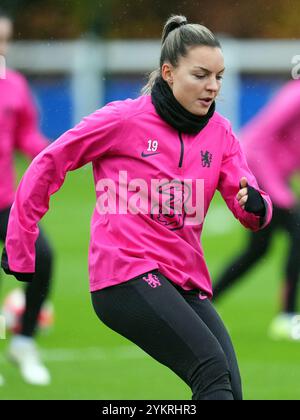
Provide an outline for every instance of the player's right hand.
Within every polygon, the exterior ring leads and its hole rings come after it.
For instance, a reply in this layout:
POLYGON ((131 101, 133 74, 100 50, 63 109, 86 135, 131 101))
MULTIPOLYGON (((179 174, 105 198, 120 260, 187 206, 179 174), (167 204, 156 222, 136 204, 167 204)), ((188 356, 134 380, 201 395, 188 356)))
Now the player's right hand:
POLYGON ((1 266, 6 274, 9 275, 13 275, 18 281, 25 282, 30 282, 33 280, 34 274, 35 273, 22 273, 14 272, 10 270, 8 262, 8 258, 5 246, 2 253, 1 264, 1 266))

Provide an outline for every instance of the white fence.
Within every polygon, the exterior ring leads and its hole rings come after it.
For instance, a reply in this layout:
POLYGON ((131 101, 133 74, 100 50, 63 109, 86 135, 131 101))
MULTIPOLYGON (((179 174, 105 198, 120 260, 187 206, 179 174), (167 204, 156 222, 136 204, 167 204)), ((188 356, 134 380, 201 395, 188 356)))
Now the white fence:
MULTIPOLYGON (((84 116, 98 108, 100 103, 104 103, 104 78, 106 74, 137 74, 149 72, 158 66, 160 47, 160 41, 138 41, 131 41, 89 42, 85 41, 63 42, 18 42, 13 45, 8 60, 8 65, 25 72, 40 74, 66 73, 71 75, 74 110, 73 123, 77 122, 84 116)), ((218 104, 218 110, 230 119, 234 127, 238 126, 239 99, 240 89, 239 85, 240 81, 239 74, 244 72, 251 73, 287 74, 287 78, 300 77, 300 40, 263 41, 259 40, 235 40, 226 38, 221 41, 223 47, 226 63, 226 73, 221 97, 218 104)))

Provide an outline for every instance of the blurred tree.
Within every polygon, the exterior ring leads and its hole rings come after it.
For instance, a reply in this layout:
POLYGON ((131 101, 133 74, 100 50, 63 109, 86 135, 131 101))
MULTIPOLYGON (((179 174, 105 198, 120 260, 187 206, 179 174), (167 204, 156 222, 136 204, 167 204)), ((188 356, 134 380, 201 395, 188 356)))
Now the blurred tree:
POLYGON ((184 13, 193 22, 199 22, 205 24, 215 32, 243 38, 300 38, 300 27, 299 23, 300 9, 300 0, 253 0, 249 2, 245 0, 213 0, 209 2, 202 0, 172 0, 171 6, 168 1, 160 0, 1 0, 1 6, 11 12, 16 19, 17 37, 45 39, 69 39, 81 37, 99 36, 109 38, 156 38, 160 37, 162 26, 170 14, 184 13))

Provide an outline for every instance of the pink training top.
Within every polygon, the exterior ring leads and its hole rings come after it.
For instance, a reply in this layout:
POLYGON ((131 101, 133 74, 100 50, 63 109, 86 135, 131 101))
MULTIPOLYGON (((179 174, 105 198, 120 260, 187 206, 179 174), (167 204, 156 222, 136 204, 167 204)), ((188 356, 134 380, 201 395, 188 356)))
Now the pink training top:
POLYGON ((290 178, 294 173, 300 169, 300 80, 294 80, 286 84, 275 97, 244 129, 241 134, 242 143, 250 168, 257 178, 262 188, 270 194, 272 201, 277 207, 290 209, 296 204, 296 199, 289 185, 290 178))
MULTIPOLYGON (((228 206, 243 225, 255 231, 260 229, 260 218, 241 209, 236 198, 241 178, 246 176, 250 185, 258 189, 256 181, 249 169, 228 121, 216 113, 205 128, 197 135, 181 135, 158 116, 149 96, 142 96, 137 99, 111 103, 87 117, 73 129, 66 133, 35 158, 20 183, 10 216, 6 244, 9 266, 13 272, 35 272, 35 243, 39 232, 37 224, 49 208, 49 199, 62 185, 67 173, 92 161, 96 188, 97 204, 92 218, 89 257, 90 290, 94 291, 125 282, 148 271, 156 269, 186 290, 198 288, 212 297, 212 287, 200 240, 203 225, 202 221, 193 223, 186 215, 182 218, 179 213, 171 217, 151 210, 159 206, 155 200, 150 199, 150 191, 155 191, 161 201, 166 191, 180 189, 183 180, 194 180, 192 187, 185 194, 185 200, 191 195, 197 198, 199 207, 203 203, 203 213, 206 214, 216 189, 220 190, 228 206), (116 208, 120 214, 99 214, 101 206, 105 207, 105 184, 110 186, 111 196, 124 197, 124 188, 128 183, 131 213, 125 215, 124 206, 125 199, 121 198, 116 208), (201 194, 201 182, 196 195, 196 179, 204 180, 204 198, 201 194), (133 214, 135 203, 139 201, 139 209, 143 204, 144 212, 133 214), (154 186, 154 179, 163 180, 161 187, 154 186), (139 191, 144 191, 140 200, 136 199, 139 191)), ((264 225, 270 222, 272 215, 272 205, 268 196, 261 191, 268 204, 267 216, 264 225)), ((175 194, 165 204, 171 208, 175 207, 175 194)))
POLYGON ((1 175, 0 188, 0 211, 10 206, 14 202, 15 180, 15 176, 13 156, 15 150, 19 150, 32 159, 43 150, 49 143, 41 134, 38 129, 37 115, 27 83, 24 77, 15 71, 7 70, 6 79, 0 79, 0 161, 1 175))

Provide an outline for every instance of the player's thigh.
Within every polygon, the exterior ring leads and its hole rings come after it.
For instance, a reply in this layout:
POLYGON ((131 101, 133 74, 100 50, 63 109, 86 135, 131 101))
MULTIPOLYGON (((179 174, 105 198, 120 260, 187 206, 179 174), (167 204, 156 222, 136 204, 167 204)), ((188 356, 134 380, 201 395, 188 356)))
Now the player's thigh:
POLYGON ((214 358, 225 364, 228 369, 226 358, 218 341, 207 326, 171 283, 157 271, 152 271, 150 277, 146 274, 122 284, 92 293, 92 301, 97 315, 106 325, 139 346, 158 361, 170 368, 188 383, 196 366, 214 362, 214 358))
POLYGON ((218 341, 222 348, 226 356, 228 364, 230 369, 232 390, 236 399, 242 399, 242 389, 240 373, 236 356, 232 341, 222 320, 212 304, 208 299, 204 300, 200 300, 198 292, 183 292, 182 294, 191 307, 199 317, 206 325, 218 341))

